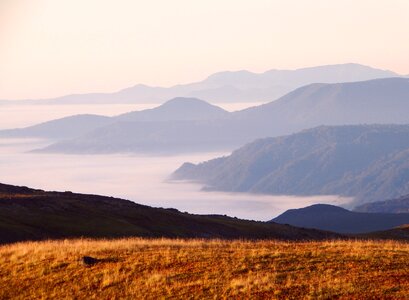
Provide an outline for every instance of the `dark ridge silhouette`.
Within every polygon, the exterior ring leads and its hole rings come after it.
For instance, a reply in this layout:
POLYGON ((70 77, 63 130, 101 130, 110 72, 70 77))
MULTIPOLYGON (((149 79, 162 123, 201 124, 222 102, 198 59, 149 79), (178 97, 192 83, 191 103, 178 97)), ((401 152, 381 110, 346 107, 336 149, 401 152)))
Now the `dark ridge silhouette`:
POLYGON ((196 215, 180 212, 175 209, 154 208, 129 201, 116 198, 93 195, 78 194, 70 192, 48 192, 22 187, 0 184, 0 243, 8 243, 29 240, 37 240, 80 237, 107 238, 139 236, 138 237, 200 238, 216 238, 231 239, 235 238, 258 239, 265 239, 269 238, 289 240, 316 240, 341 237, 337 234, 316 230, 301 229, 290 226, 271 223, 243 220, 226 216, 212 215, 196 215))
POLYGON ((288 224, 293 226, 331 231, 341 233, 364 233, 388 230, 401 225, 409 224, 409 214, 368 213, 354 212, 332 205, 320 204, 298 209, 290 209, 271 221, 282 224, 288 224))
POLYGON ((392 229, 387 230, 383 231, 379 231, 370 233, 357 235, 358 238, 370 239, 383 240, 395 240, 408 241, 409 239, 409 225, 407 224, 405 225, 399 226, 392 229))

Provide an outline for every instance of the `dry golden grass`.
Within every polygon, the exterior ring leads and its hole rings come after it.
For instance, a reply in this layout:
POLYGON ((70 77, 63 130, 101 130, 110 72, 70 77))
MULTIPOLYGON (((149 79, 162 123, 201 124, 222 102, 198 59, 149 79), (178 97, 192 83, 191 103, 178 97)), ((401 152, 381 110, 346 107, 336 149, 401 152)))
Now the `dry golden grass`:
POLYGON ((73 240, 23 243, 0 246, 0 298, 41 299, 117 299, 121 298, 136 299, 189 298, 255 299, 259 298, 278 299, 331 299, 336 298, 371 299, 409 299, 409 244, 396 242, 351 241, 299 242, 265 241, 254 242, 244 241, 220 241, 155 239, 151 240, 134 238, 117 240, 73 240), (84 254, 101 259, 99 263, 89 267, 83 265, 79 260, 84 254))

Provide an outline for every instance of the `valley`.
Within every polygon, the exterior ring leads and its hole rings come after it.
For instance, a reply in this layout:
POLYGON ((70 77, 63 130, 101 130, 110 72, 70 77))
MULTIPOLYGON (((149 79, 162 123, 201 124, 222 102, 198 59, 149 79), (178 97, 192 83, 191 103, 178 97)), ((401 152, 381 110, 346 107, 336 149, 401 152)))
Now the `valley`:
POLYGON ((28 139, 0 139, 0 182, 16 185, 23 185, 44 190, 69 191, 92 194, 98 193, 104 195, 127 199, 146 205, 157 207, 174 208, 196 214, 219 214, 246 219, 266 221, 290 208, 298 208, 316 203, 343 204, 351 199, 335 196, 326 196, 308 197, 259 195, 201 191, 202 185, 190 182, 176 182, 169 180, 170 174, 186 161, 200 162, 221 155, 228 154, 217 152, 185 155, 165 156, 126 154, 94 155, 73 155, 26 153, 32 149, 46 146, 48 141, 28 139))
POLYGON ((409 38, 409 1, 334 0, 330 1, 267 0, 251 1, 156 0, 146 1, 0 0, 0 300, 109 299, 258 299, 297 300, 344 299, 409 300, 409 38))

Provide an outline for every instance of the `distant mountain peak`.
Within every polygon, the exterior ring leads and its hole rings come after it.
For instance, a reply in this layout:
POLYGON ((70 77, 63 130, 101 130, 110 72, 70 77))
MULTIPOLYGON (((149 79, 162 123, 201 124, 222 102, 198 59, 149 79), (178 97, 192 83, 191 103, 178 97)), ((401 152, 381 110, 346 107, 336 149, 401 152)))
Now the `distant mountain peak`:
POLYGON ((158 107, 152 110, 175 110, 179 111, 183 113, 188 113, 199 112, 204 115, 208 112, 227 113, 225 110, 217 106, 211 104, 203 100, 193 97, 176 97, 166 102, 158 107))
POLYGON ((202 81, 176 85, 168 87, 151 86, 139 84, 110 93, 99 93, 75 94, 49 99, 20 101, 21 104, 36 103, 70 104, 101 103, 162 103, 168 99, 179 96, 188 97, 193 96, 213 103, 222 102, 264 102, 274 100, 299 87, 316 82, 332 83, 349 82, 391 77, 401 77, 400 75, 391 71, 378 69, 355 63, 308 67, 292 70, 284 70, 274 69, 259 73, 246 70, 230 71, 224 71, 212 74, 202 81))
POLYGON ((299 68, 294 70, 295 71, 300 71, 317 70, 321 70, 325 69, 329 70, 350 71, 365 71, 372 72, 374 71, 379 72, 383 72, 392 76, 399 76, 398 74, 392 71, 384 69, 377 68, 362 64, 356 63, 342 63, 338 64, 331 64, 318 66, 308 67, 299 68))
POLYGON ((117 119, 123 121, 168 121, 175 120, 179 121, 194 120, 202 120, 217 119, 223 117, 229 113, 221 108, 198 98, 176 97, 155 108, 139 111, 131 112, 118 116, 117 119))
POLYGON ((225 78, 223 77, 240 76, 253 76, 259 74, 257 73, 246 70, 238 70, 236 71, 223 71, 219 72, 209 75, 206 79, 206 81, 210 81, 216 79, 225 78))
POLYGON ((308 206, 304 208, 297 209, 293 209, 290 211, 303 211, 311 213, 332 213, 330 212, 336 213, 340 213, 345 212, 343 213, 348 213, 349 211, 341 207, 333 205, 327 204, 313 204, 315 205, 308 206))
POLYGON ((203 100, 193 97, 176 97, 167 101, 163 104, 160 106, 179 105, 202 105, 213 106, 213 105, 203 100))
POLYGON ((362 233, 382 230, 386 230, 405 224, 409 223, 409 214, 388 214, 370 213, 354 212, 332 205, 319 204, 297 209, 291 209, 287 211, 270 221, 282 224, 288 224, 301 227, 333 231, 341 233, 362 233))

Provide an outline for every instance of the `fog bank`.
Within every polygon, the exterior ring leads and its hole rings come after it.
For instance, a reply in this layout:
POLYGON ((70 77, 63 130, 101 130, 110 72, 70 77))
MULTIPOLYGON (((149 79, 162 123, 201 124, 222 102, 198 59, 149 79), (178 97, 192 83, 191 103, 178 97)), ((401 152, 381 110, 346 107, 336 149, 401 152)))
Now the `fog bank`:
POLYGON ((167 181, 167 177, 184 162, 188 161, 196 163, 222 155, 224 153, 210 153, 194 155, 172 156, 109 155, 80 155, 38 154, 23 153, 28 150, 43 145, 43 141, 9 140, 0 140, 0 182, 17 185, 21 185, 48 190, 68 191, 106 195, 128 199, 143 204, 158 207, 174 208, 191 213, 202 214, 224 214, 241 218, 260 220, 269 220, 288 209, 302 207, 316 203, 330 203, 337 204, 346 203, 348 199, 335 196, 297 197, 295 196, 273 196, 201 191, 201 185, 183 182, 174 183, 167 181))

